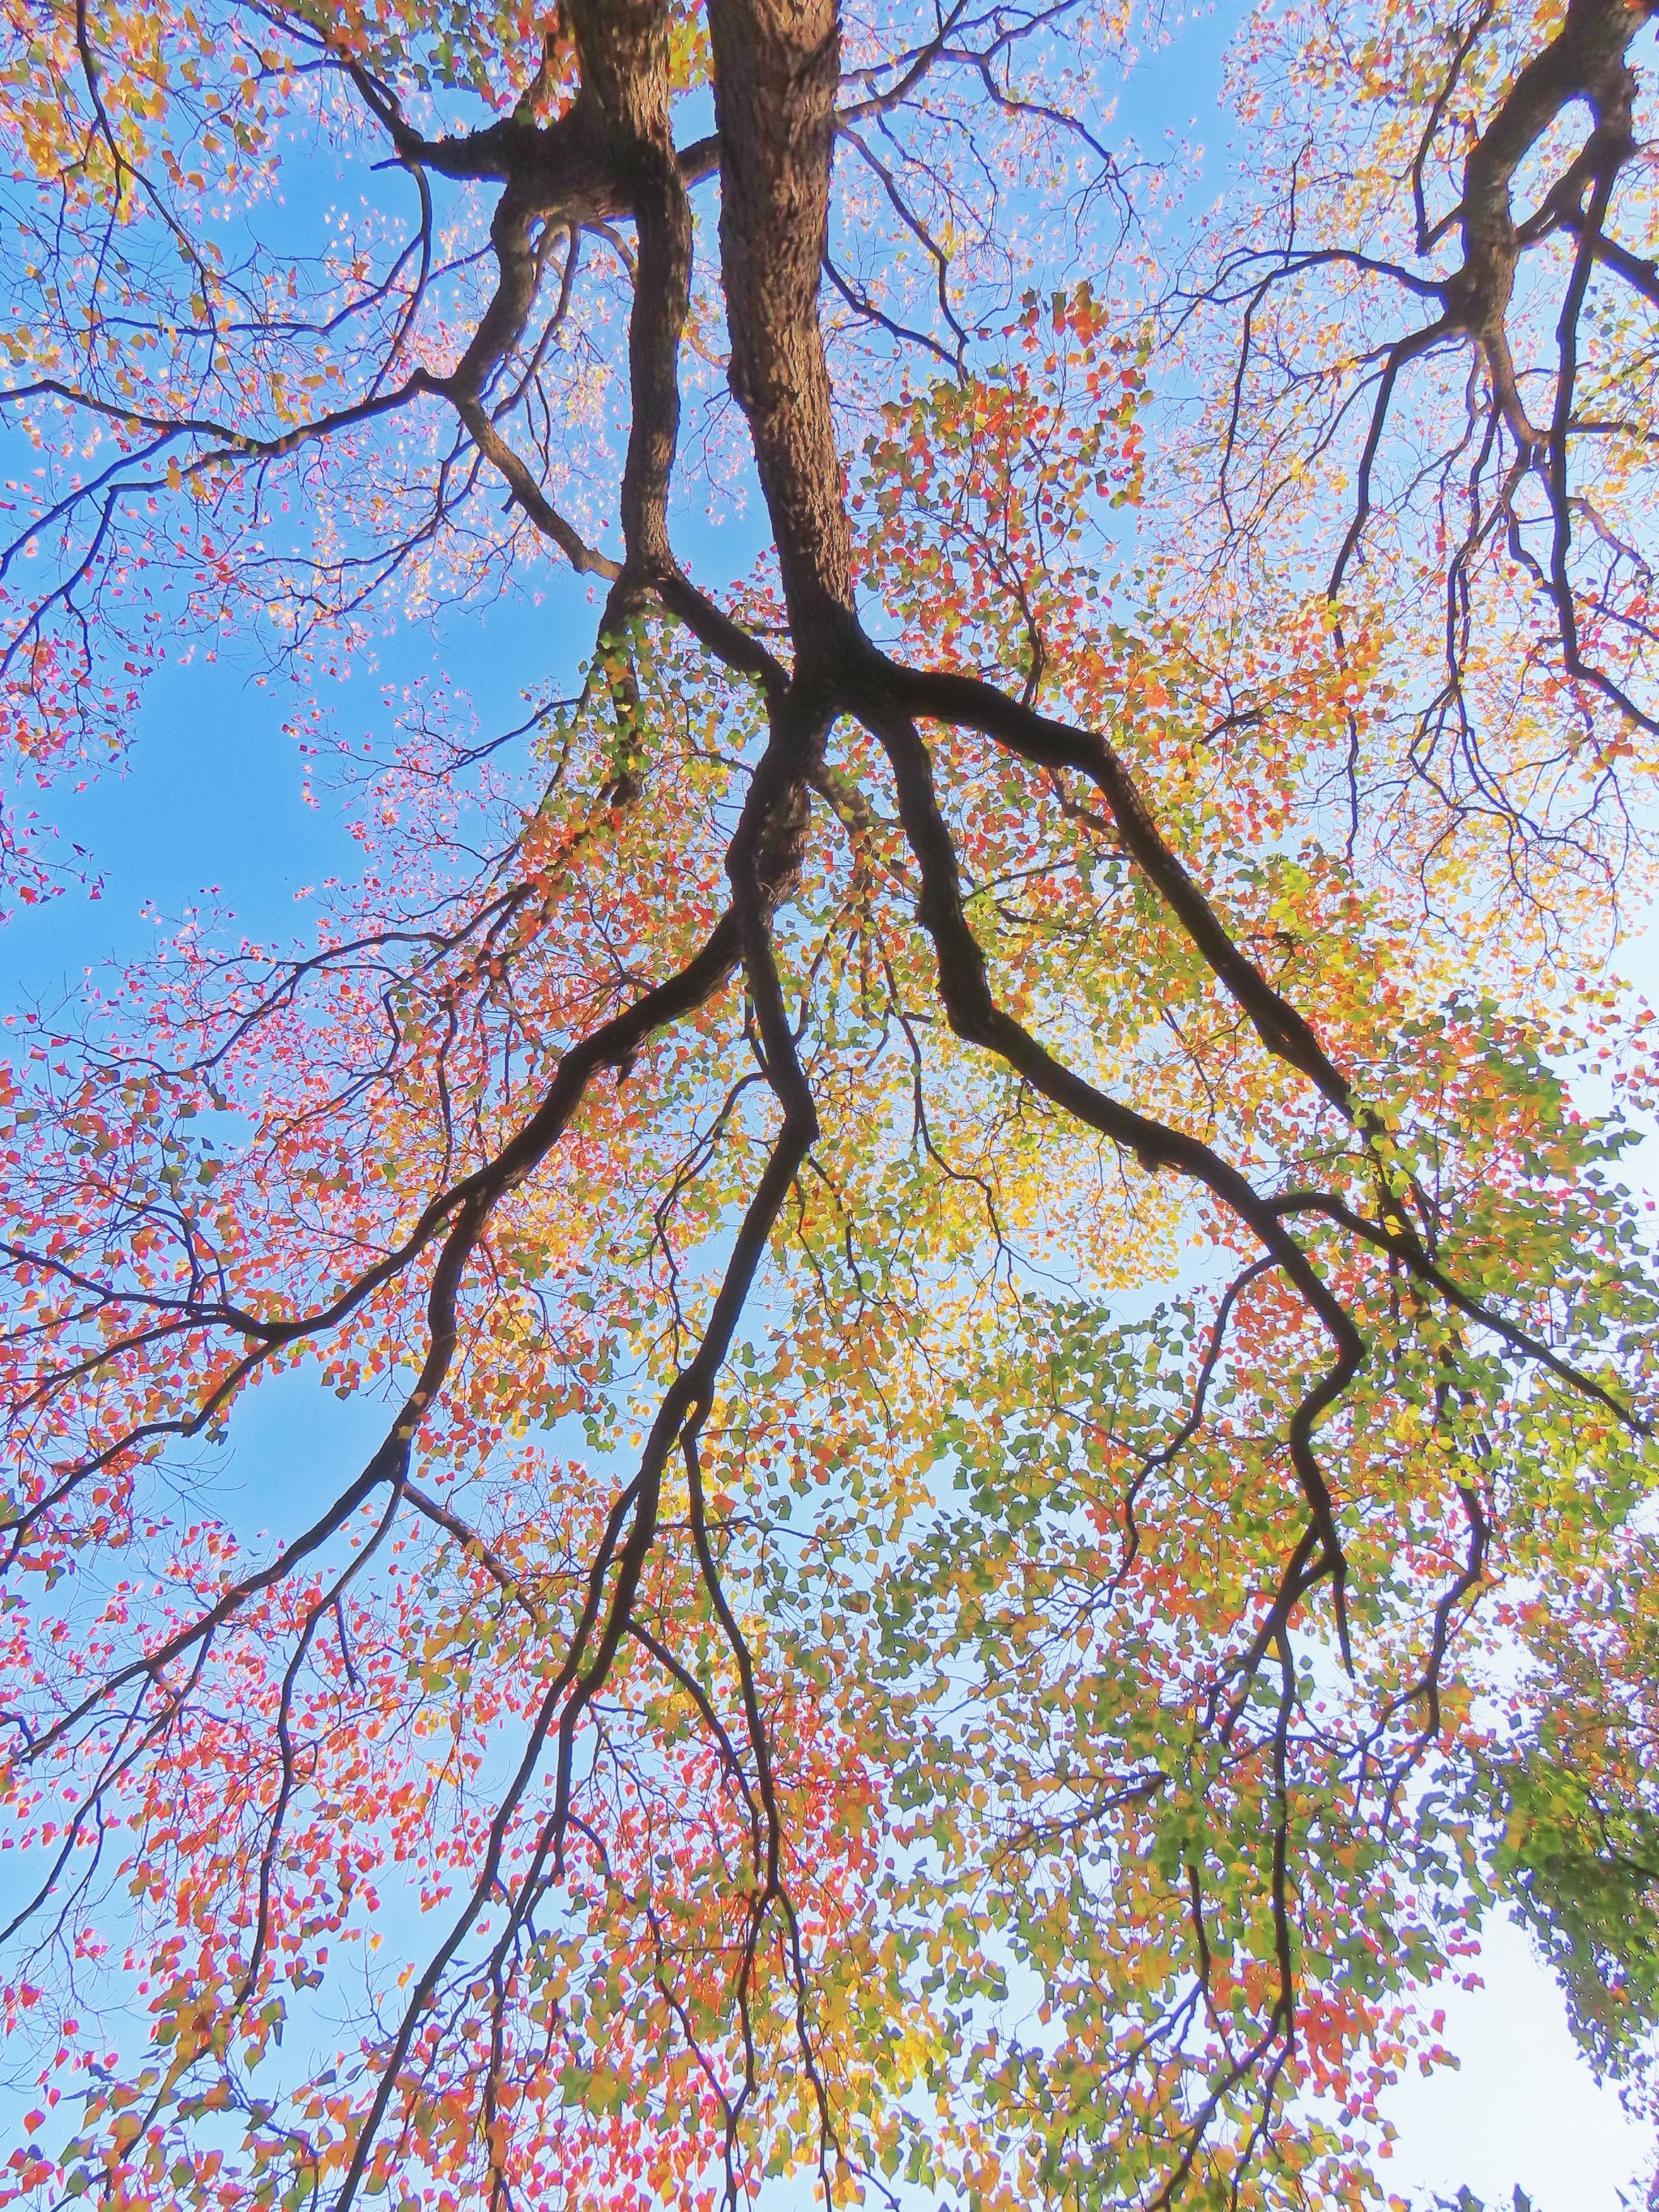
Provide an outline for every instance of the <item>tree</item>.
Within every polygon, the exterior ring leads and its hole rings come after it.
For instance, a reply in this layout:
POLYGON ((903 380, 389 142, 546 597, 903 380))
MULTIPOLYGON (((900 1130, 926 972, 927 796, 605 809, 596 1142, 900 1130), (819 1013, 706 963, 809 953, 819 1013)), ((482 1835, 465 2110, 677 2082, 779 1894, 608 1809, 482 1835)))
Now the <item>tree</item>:
MULTIPOLYGON (((1109 94, 1146 27, 1112 4, 888 9, 838 21, 830 0, 567 0, 562 10, 226 0, 140 9, 18 0, 4 76, 13 247, 5 711, 22 774, 47 779, 121 744, 145 676, 185 635, 238 635, 286 673, 303 733, 385 627, 590 579, 592 641, 570 694, 550 641, 522 727, 481 738, 451 686, 419 686, 354 793, 365 867, 297 952, 183 931, 148 966, 25 1028, 8 1082, 4 1780, 18 1881, 6 2020, 43 2087, 0 2199, 201 2205, 739 2203, 800 2172, 836 2202, 1156 2206, 1374 2202, 1381 2087, 1437 2033, 1422 2012, 1494 1894, 1513 1895, 1564 1961, 1593 2050, 1642 2096, 1655 2013, 1650 1541, 1655 1294, 1620 1156, 1648 1097, 1647 1016, 1605 970, 1642 869, 1659 676, 1653 590, 1656 269, 1639 0, 1285 0, 1240 30, 1231 67, 1247 154, 1206 217, 1111 136, 1109 94), (243 1409, 285 1373, 386 1409, 373 1453, 262 1536, 216 1480, 243 1409), (734 581, 695 511, 749 484, 763 545, 734 581), (1595 1119, 1567 1086, 1592 1058, 1613 1096, 1595 1119)), ((15 895, 48 896, 61 864, 13 813, 15 895)))

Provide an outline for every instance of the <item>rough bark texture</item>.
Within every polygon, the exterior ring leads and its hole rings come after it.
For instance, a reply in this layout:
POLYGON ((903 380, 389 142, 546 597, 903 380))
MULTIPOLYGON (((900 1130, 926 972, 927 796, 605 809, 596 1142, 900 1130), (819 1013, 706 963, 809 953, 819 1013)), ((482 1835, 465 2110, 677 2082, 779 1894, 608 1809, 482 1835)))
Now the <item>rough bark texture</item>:
POLYGON ((1626 57, 1632 41, 1654 11, 1650 0, 1571 0, 1558 36, 1523 68, 1467 159, 1459 224, 1463 248, 1463 265, 1443 287, 1447 320, 1478 340, 1488 363, 1495 394, 1517 436, 1541 446, 1547 433, 1532 427, 1516 382, 1506 326, 1524 237, 1513 211, 1511 185, 1519 166, 1566 107, 1583 100, 1594 118, 1589 137, 1562 177, 1552 183, 1546 201, 1546 221, 1561 220, 1567 210, 1581 215, 1584 192, 1599 185, 1607 190, 1635 150, 1631 121, 1637 80, 1626 57))
POLYGON ((732 344, 731 386, 747 417, 791 612, 803 631, 797 647, 811 657, 851 611, 853 562, 817 308, 827 232, 839 58, 838 19, 830 0, 799 7, 754 0, 716 0, 710 11, 716 70, 716 112, 721 139, 721 267, 732 344))

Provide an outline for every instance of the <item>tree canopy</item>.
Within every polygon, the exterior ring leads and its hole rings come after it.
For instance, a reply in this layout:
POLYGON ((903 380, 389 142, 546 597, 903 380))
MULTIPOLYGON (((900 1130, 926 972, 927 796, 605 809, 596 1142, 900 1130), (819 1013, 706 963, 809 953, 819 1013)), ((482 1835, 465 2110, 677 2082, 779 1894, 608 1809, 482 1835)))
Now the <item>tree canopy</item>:
POLYGON ((1387 2197, 1385 2086, 1438 2051, 1435 1990, 1505 1899, 1560 1971, 1586 2051, 1649 2113, 1659 2009, 1654 1293, 1644 1208, 1620 1164, 1652 1098, 1651 1018, 1607 966, 1647 891, 1659 701, 1659 310, 1650 0, 1264 0, 1228 50, 1237 155, 1205 178, 1133 143, 1112 103, 1138 57, 1188 34, 1121 0, 6 0, 1 668, 10 898, 50 897, 72 871, 33 816, 125 747, 149 675, 192 639, 264 657, 316 751, 341 675, 400 636, 499 604, 542 648, 517 727, 483 725, 444 674, 406 686, 368 759, 318 781, 362 844, 303 945, 182 927, 148 961, 15 1023, 3 1099, 4 2014, 12 2077, 39 2083, 0 2205, 633 2208, 806 2202, 972 2208, 1364 2206, 1387 2197), (281 1376, 374 1410, 374 1448, 250 1502, 229 1479, 240 1420, 281 1376))

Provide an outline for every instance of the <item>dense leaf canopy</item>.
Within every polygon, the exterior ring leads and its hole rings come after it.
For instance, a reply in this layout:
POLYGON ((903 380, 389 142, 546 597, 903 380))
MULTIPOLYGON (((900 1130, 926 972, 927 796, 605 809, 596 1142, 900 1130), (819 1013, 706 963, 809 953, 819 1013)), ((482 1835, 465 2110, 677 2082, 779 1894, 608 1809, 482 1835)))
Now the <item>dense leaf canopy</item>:
POLYGON ((1384 2195, 1385 2084, 1437 2051, 1434 1987, 1505 1898, 1560 1970, 1586 2050, 1644 2106, 1659 2004, 1652 1279, 1620 1159, 1649 1099, 1648 1017, 1606 967, 1645 877, 1659 711, 1659 307, 1650 0, 1265 0, 1229 52, 1237 155, 1203 188, 1124 137, 1112 100, 1164 28, 1114 0, 830 1, 5 0, 2 733, 15 770, 4 852, 14 901, 59 890, 64 863, 26 799, 119 752, 150 673, 191 639, 264 656, 313 748, 343 672, 485 605, 532 638, 542 601, 590 612, 574 651, 551 616, 519 726, 479 725, 457 681, 412 682, 353 779, 320 780, 363 852, 301 947, 184 929, 144 965, 22 1022, 5 1080, 0 1769, 11 1871, 3 1987, 12 2076, 37 2087, 0 2204, 641 2208, 807 2199, 966 2208, 1365 2205, 1384 2195), (374 1413, 374 1449, 249 1503, 226 1456, 262 1391, 326 1387, 374 1413))

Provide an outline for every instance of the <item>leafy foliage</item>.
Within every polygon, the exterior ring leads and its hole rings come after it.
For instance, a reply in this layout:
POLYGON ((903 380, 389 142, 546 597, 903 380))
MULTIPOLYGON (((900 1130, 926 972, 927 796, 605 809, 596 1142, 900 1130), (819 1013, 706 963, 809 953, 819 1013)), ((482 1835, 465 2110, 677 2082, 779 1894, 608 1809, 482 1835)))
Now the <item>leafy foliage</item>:
POLYGON ((363 861, 295 948, 186 927, 61 1012, 22 1016, 0 1102, 5 1424, 0 1795, 16 1880, 3 2000, 15 2072, 38 2088, 0 2204, 698 2208, 784 2194, 958 2207, 1367 2206, 1383 2198, 1389 2085, 1440 2051, 1431 1996, 1504 1898, 1559 1967, 1594 2059, 1650 2109, 1659 1998, 1653 1781, 1655 1279, 1626 1157, 1652 1100, 1651 1017, 1607 972, 1624 903, 1644 892, 1656 724, 1653 159, 1641 0, 1263 5, 1229 61, 1246 155, 1203 218, 1104 119, 1150 23, 1115 5, 846 11, 818 0, 100 8, 16 0, 0 72, 10 243, 0 730, 17 772, 5 852, 19 899, 63 880, 20 795, 120 755, 152 670, 228 638, 282 678, 313 755, 337 679, 480 607, 538 653, 516 727, 482 730, 452 678, 410 678, 376 752, 319 788, 351 817, 363 861), (273 1401, 314 1408, 291 1495, 240 1499, 223 1450, 273 1401), (574 670, 528 610, 565 607, 571 569, 595 605, 574 670))

